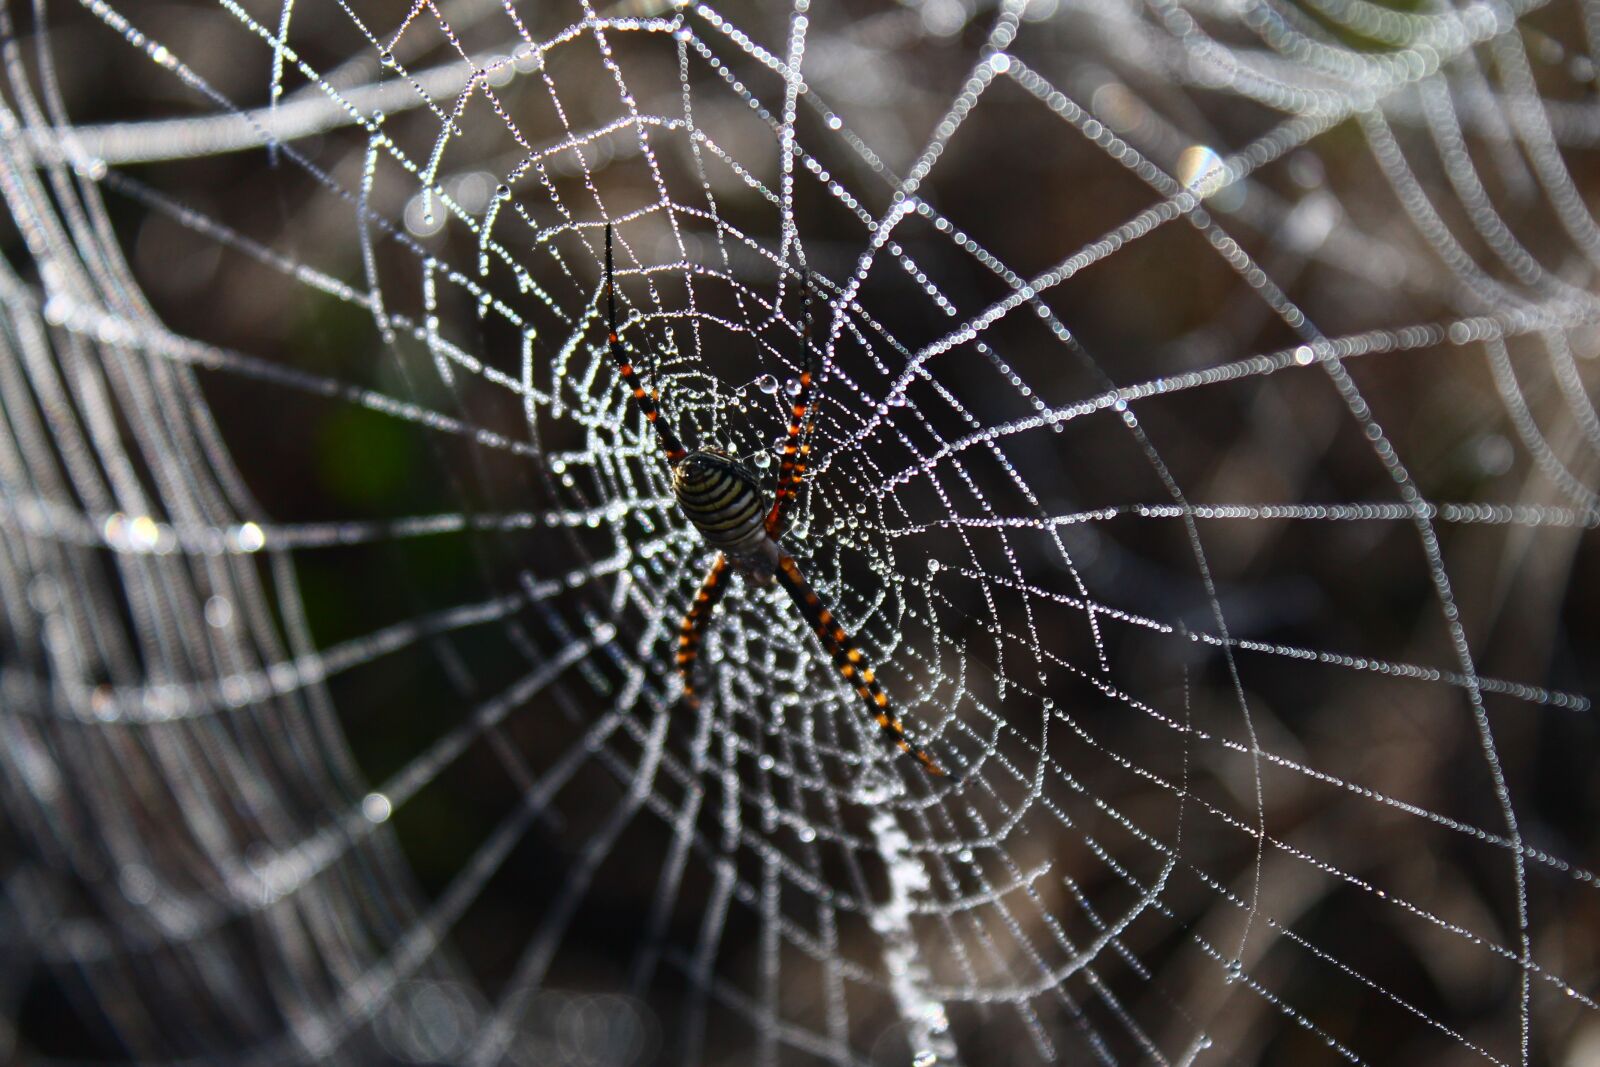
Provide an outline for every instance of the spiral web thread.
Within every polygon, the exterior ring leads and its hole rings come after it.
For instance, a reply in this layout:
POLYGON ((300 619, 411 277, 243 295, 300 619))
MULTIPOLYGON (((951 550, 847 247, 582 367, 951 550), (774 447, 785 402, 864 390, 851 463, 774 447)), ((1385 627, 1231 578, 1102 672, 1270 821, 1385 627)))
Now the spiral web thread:
POLYGON ((1500 738, 1592 716, 1589 699, 1528 674, 1493 676, 1461 603, 1503 579, 1451 551, 1473 529, 1560 559, 1592 546, 1600 426, 1592 402, 1600 232, 1585 202, 1581 161, 1597 145, 1591 5, 1206 4, 924 3, 868 12, 580 5, 223 3, 183 11, 206 31, 177 30, 163 7, 92 0, 70 32, 142 58, 149 118, 85 123, 67 105, 65 9, 11 10, 0 183, 15 224, 0 375, 0 566, 6 837, 0 990, 27 1050, 19 997, 42 971, 135 1062, 557 1062, 535 1017, 586 935, 575 922, 637 831, 659 841, 616 987, 657 1016, 664 1060, 791 1062, 1248 1062, 1295 1039, 1346 1062, 1576 1062, 1596 1045, 1594 913, 1593 839, 1528 831, 1500 738), (800 277, 810 271, 825 354, 812 472, 786 540, 873 661, 916 736, 964 774, 960 785, 930 779, 886 750, 780 593, 743 584, 724 599, 708 639, 704 707, 680 706, 670 645, 707 558, 672 503, 665 469, 606 361, 599 263, 605 224, 616 225, 624 335, 682 434, 770 469, 799 345, 800 277), (259 504, 237 460, 275 442, 236 439, 206 391, 214 381, 247 386, 288 414, 312 403, 374 412, 500 489, 450 481, 457 510, 286 522, 259 504), (115 218, 132 211, 360 321, 360 340, 338 374, 172 330, 143 296, 115 218), (1273 627, 1296 593, 1267 586, 1263 611, 1213 559, 1292 527, 1314 553, 1353 526, 1408 545, 1403 576, 1350 573, 1352 584, 1414 580, 1427 610, 1411 634, 1364 636, 1323 601, 1288 640, 1273 627), (306 556, 464 539, 487 579, 484 595, 426 604, 338 641, 318 641, 297 586, 306 556), (1079 337, 1057 300, 1153 244, 1223 287, 1214 317, 1130 366, 1079 337), (1495 488, 1458 500, 1429 492, 1364 368, 1417 359, 1429 391, 1479 377, 1499 407, 1474 443, 1495 488), (1341 499, 1332 481, 1204 481, 1178 456, 1183 420, 1291 386, 1312 399, 1320 426, 1284 414, 1242 445, 1272 474, 1349 433, 1373 495, 1341 499), (1078 241, 1039 224, 1026 266, 990 249, 1056 178, 998 155, 981 210, 940 185, 949 169, 984 167, 974 131, 1016 128, 1092 157, 1129 210, 1083 199, 1078 241), (435 709, 431 739, 376 777, 356 765, 336 685, 409 656, 437 662, 461 696, 435 709), (493 764, 514 793, 442 889, 424 892, 395 843, 408 809, 469 758, 493 764), (192 203, 148 168, 238 154, 299 183, 277 234, 253 234, 192 203), (530 834, 560 842, 561 868, 491 982, 454 941, 530 834), (1292 709, 1334 694, 1417 722, 1407 739, 1471 782, 1467 805, 1359 754, 1395 744, 1349 708, 1351 737, 1302 728, 1292 709), (1472 1009, 1417 998, 1366 949, 1390 941, 1484 980, 1496 993, 1472 1009), (1311 274, 1399 294, 1411 316, 1380 326, 1353 301, 1309 310, 1299 292, 1311 274), (1072 464, 1098 441, 1138 472, 1116 494, 1076 494, 1072 464), (1456 858, 1431 882, 1367 857, 1396 844, 1456 858), (1125 531, 1163 541, 1172 566, 1150 578, 1117 546, 1125 531), (520 668, 501 678, 462 650, 497 640, 520 668), (1372 176, 1360 199, 1331 171, 1336 150, 1372 176), (528 720, 565 723, 559 746, 520 743, 528 720), (1351 1023, 1358 1012, 1390 1018, 1399 1046, 1351 1023), (1486 885, 1476 906, 1449 886, 1468 869, 1486 885))

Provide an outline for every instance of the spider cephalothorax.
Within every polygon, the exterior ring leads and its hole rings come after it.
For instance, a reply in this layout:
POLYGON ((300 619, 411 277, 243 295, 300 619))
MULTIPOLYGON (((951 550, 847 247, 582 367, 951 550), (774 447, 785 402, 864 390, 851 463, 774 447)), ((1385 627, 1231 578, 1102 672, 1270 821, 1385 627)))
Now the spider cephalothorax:
POLYGON ((780 584, 811 627, 837 669, 865 703, 876 725, 899 750, 913 756, 933 775, 949 774, 936 760, 910 742, 888 696, 853 641, 803 575, 794 559, 783 550, 780 538, 786 509, 804 480, 812 424, 809 418, 817 355, 810 342, 810 284, 807 278, 802 343, 806 355, 790 411, 786 442, 770 507, 757 474, 717 448, 686 449, 661 414, 657 392, 644 387, 617 333, 611 227, 606 228, 604 289, 607 308, 609 349, 623 384, 630 389, 635 405, 652 426, 670 468, 675 499, 707 544, 718 552, 680 628, 677 662, 687 703, 695 707, 700 702, 694 687, 694 668, 711 612, 726 588, 730 565, 757 585, 780 584))

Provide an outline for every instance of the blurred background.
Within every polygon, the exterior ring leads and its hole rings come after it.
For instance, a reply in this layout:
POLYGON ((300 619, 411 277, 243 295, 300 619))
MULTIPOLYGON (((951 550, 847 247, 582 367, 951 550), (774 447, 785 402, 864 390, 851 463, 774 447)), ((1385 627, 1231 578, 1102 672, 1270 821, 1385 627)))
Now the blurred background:
POLYGON ((2 7, 0 487, 0 1064, 259 1064, 1600 1064, 1600 728, 1596 728, 1600 330, 1595 10, 1583 3, 925 1, 762 4, 39 0, 2 7), (807 338, 822 366, 810 472, 783 541, 861 647, 916 738, 962 779, 936 779, 886 747, 783 593, 736 580, 715 614, 691 709, 672 666, 678 627, 710 558, 673 503, 666 465, 606 358, 602 249, 614 225, 621 335, 681 436, 772 476, 807 338))

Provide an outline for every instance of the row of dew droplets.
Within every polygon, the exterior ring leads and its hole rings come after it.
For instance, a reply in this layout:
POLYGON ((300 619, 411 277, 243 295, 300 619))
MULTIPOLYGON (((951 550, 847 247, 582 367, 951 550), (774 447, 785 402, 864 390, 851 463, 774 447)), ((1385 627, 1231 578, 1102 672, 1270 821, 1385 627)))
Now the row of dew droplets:
POLYGON ((960 1061, 943 1004, 927 991, 929 971, 920 958, 918 937, 912 925, 917 895, 931 888, 931 880, 925 865, 911 849, 911 840, 885 805, 893 796, 888 785, 878 782, 859 789, 856 799, 876 809, 869 824, 878 852, 885 865, 889 889, 887 901, 867 913, 871 928, 882 938, 884 967, 892 994, 907 1027, 913 1067, 933 1067, 937 1064, 959 1065, 960 1061))

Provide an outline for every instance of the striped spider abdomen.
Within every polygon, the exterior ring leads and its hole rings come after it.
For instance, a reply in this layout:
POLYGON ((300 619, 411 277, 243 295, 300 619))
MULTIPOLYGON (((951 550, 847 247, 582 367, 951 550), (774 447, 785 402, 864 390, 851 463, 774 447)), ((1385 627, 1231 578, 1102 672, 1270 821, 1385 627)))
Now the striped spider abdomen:
POLYGON ((754 473, 725 454, 709 450, 695 450, 683 457, 672 467, 672 486, 678 504, 709 545, 725 553, 745 575, 762 585, 770 584, 779 561, 779 549, 767 529, 768 502, 754 473))

